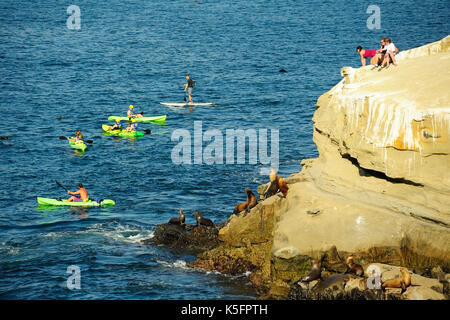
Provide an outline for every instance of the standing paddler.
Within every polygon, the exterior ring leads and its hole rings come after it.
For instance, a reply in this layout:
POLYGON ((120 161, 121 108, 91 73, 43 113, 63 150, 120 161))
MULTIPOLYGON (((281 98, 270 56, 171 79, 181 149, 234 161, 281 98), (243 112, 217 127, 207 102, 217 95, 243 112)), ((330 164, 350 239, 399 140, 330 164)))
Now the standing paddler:
POLYGON ((185 93, 187 89, 188 93, 189 99, 189 104, 191 104, 193 103, 192 98, 192 92, 195 85, 195 81, 191 78, 190 77, 188 73, 186 76, 187 81, 184 87, 184 89, 185 93))

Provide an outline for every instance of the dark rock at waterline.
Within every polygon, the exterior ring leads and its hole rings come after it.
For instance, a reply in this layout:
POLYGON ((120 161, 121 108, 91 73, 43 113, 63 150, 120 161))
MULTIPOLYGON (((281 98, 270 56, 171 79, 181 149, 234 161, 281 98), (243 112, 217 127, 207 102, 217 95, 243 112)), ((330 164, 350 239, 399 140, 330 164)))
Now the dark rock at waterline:
POLYGON ((279 72, 281 73, 283 73, 288 72, 284 69, 280 69, 279 72))
POLYGON ((188 225, 170 224, 164 224, 158 225, 153 238, 147 239, 141 241, 142 244, 151 244, 162 245, 170 248, 185 249, 191 249, 197 251, 202 251, 214 249, 219 245, 218 234, 218 229, 213 227, 199 226, 192 225, 186 224, 188 225))
POLYGON ((10 136, 0 136, 0 140, 7 140, 12 137, 10 136))

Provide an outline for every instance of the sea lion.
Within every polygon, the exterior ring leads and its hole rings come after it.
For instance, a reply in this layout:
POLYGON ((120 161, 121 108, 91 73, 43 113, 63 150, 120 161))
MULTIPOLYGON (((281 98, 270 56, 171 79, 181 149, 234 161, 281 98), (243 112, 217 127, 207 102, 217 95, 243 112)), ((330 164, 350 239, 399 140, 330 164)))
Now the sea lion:
POLYGON ((235 206, 233 213, 233 214, 237 214, 242 211, 243 211, 244 209, 247 214, 250 210, 251 209, 256 206, 258 202, 257 198, 254 194, 249 188, 245 188, 246 193, 247 197, 247 201, 239 204, 235 206))
POLYGON ((288 72, 284 69, 280 69, 279 72, 283 73, 288 72))
POLYGON ((354 274, 357 276, 362 276, 364 275, 364 271, 361 265, 354 263, 353 258, 354 260, 354 256, 353 254, 349 256, 348 256, 346 260, 346 262, 347 270, 345 271, 346 275, 347 273, 354 274))
POLYGON ((402 272, 402 277, 400 278, 396 278, 385 281, 381 286, 383 291, 385 291, 385 288, 400 288, 402 289, 401 293, 405 292, 407 287, 411 286, 411 276, 407 269, 403 268, 400 268, 401 274, 402 272))
POLYGON ((215 227, 214 223, 209 219, 205 218, 201 216, 198 210, 195 210, 194 213, 197 223, 197 227, 201 225, 211 227, 215 227))
POLYGON ((321 268, 315 259, 310 259, 311 261, 311 269, 309 274, 301 278, 298 282, 310 282, 321 278, 321 268))
POLYGON ((171 218, 168 223, 171 224, 177 224, 184 225, 185 223, 185 216, 181 209, 179 209, 179 218, 171 218))
POLYGON ((266 199, 271 196, 276 194, 279 190, 281 191, 284 197, 286 197, 289 188, 283 178, 278 176, 277 175, 275 170, 271 168, 271 172, 269 176, 270 181, 271 183, 269 187, 264 195, 265 200, 266 199))
POLYGON ((0 136, 0 140, 7 140, 12 137, 10 136, 0 136))

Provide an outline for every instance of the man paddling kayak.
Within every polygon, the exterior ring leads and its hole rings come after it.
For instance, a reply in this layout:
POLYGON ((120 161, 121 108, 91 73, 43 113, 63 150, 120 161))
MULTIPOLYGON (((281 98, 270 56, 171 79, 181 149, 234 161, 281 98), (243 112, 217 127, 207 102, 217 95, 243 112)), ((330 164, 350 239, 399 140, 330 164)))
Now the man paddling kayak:
POLYGON ((192 98, 192 91, 195 85, 195 81, 193 81, 190 77, 188 73, 186 76, 187 82, 184 87, 184 88, 185 93, 187 88, 188 92, 189 98, 189 103, 191 104, 193 103, 192 98))
POLYGON ((141 118, 144 116, 141 114, 133 114, 132 109, 135 107, 132 105, 130 105, 128 110, 127 112, 127 116, 130 118, 141 118))
POLYGON ((69 190, 66 192, 72 195, 68 200, 65 201, 72 202, 70 201, 77 202, 85 202, 89 200, 89 197, 86 190, 80 182, 78 185, 79 189, 78 191, 72 192, 69 190))

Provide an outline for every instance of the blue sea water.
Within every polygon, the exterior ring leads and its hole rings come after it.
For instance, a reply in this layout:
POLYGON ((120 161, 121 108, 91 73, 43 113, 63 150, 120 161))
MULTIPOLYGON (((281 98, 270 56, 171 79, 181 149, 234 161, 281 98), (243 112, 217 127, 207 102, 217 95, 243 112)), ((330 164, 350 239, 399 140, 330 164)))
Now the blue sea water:
POLYGON ((355 50, 357 45, 377 50, 380 37, 390 36, 400 51, 442 39, 450 33, 449 1, 331 1, 309 2, 302 1, 186 0, 162 1, 153 0, 119 1, 10 1, 0 0, 0 136, 13 136, 8 140, 0 140, 0 299, 251 299, 258 296, 244 275, 231 276, 197 270, 185 266, 196 257, 183 252, 139 244, 141 240, 151 237, 159 224, 166 222, 182 208, 187 215, 187 223, 194 223, 193 210, 197 209, 205 216, 218 223, 229 218, 235 204, 245 200, 245 186, 253 189, 269 179, 260 173, 263 164, 174 164, 170 154, 177 143, 171 140, 172 131, 184 128, 193 134, 194 121, 202 121, 203 129, 256 129, 279 130, 279 174, 286 176, 299 171, 301 160, 319 155, 312 140, 312 119, 317 98, 340 80, 339 69, 345 65, 358 67, 360 62, 355 50), (166 125, 142 124, 153 133, 137 140, 102 135, 101 126, 110 115, 124 115, 129 104, 148 116, 167 114, 166 125), (116 201, 115 207, 81 209, 37 207, 36 197, 68 197, 55 180, 72 190, 82 181, 92 198, 110 198, 116 201), (196 82, 193 99, 200 102, 216 102, 214 107, 166 108, 160 102, 183 102, 185 73, 190 73, 196 82), (74 152, 60 136, 72 136, 77 129, 94 142, 85 153, 74 152), (381 12, 381 29, 369 30, 366 25, 368 5, 379 5, 381 12), (81 30, 67 29, 67 8, 73 4, 79 6, 81 13, 81 30), (81 272, 81 289, 68 290, 66 281, 70 264, 78 266, 81 272))

